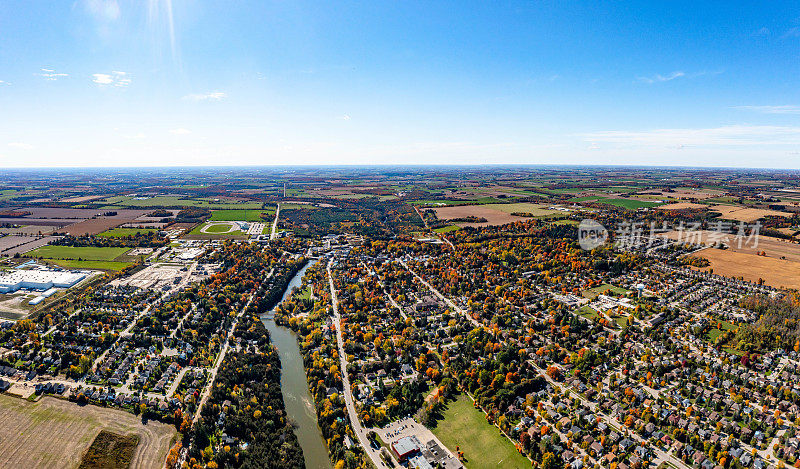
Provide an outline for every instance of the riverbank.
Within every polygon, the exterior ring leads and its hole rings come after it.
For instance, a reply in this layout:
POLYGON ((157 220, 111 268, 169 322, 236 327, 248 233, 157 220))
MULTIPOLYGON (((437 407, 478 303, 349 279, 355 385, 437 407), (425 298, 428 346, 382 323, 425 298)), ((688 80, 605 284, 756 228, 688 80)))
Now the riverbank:
MULTIPOLYGON (((281 388, 285 409, 289 418, 293 422, 296 436, 302 449, 306 467, 328 469, 332 468, 328 451, 318 424, 314 402, 309 392, 307 378, 304 367, 303 360, 295 333, 287 328, 276 324, 274 320, 274 309, 260 316, 262 321, 270 334, 271 340, 277 349, 281 364, 281 388)), ((297 272, 288 284, 280 300, 278 305, 291 296, 294 288, 299 287, 306 270, 316 262, 312 261, 297 272)))

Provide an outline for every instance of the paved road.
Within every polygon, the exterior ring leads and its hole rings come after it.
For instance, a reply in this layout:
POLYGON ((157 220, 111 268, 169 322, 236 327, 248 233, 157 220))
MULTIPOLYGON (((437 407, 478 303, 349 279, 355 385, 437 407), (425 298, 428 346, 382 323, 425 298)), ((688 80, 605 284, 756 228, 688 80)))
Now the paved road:
MULTIPOLYGON (((619 433, 623 434, 627 432, 620 432, 620 424, 600 410, 598 404, 587 399, 579 393, 575 392, 570 386, 555 381, 542 369, 535 365, 532 366, 549 382, 553 385, 568 390, 570 394, 577 397, 608 425, 619 433)), ((663 462, 667 462, 680 469, 692 469, 678 458, 651 445, 647 444, 645 440, 635 432, 631 431, 627 434, 639 443, 643 443, 648 447, 652 448, 655 454, 655 459, 651 462, 657 467, 663 462)))
POLYGON ((239 320, 250 304, 254 297, 252 292, 247 302, 235 317, 226 337, 226 339, 220 352, 218 355, 206 385, 200 399, 194 416, 192 422, 192 424, 196 423, 199 419, 202 408, 210 397, 212 387, 219 369, 225 357, 230 346, 230 339, 234 331, 239 320))
POLYGON ((423 284, 431 290, 431 292, 451 307, 451 308, 465 316, 475 327, 482 327, 482 324, 474 318, 472 316, 468 311, 463 309, 458 306, 451 300, 447 298, 442 294, 439 291, 426 281, 413 270, 402 260, 398 259, 401 265, 411 273, 423 284))
POLYGON ((380 452, 372 447, 367 436, 369 429, 365 429, 361 424, 356 411, 350 385, 347 369, 347 361, 341 328, 341 319, 338 310, 338 299, 334 285, 333 278, 329 264, 327 267, 327 273, 329 281, 338 348, 338 353, 340 361, 340 367, 343 386, 343 393, 352 429, 362 447, 376 468, 386 467, 385 463, 381 460, 380 452))
POLYGON ((280 209, 280 205, 278 202, 277 206, 275 218, 273 222, 270 236, 270 240, 272 240, 276 238, 277 234, 277 225, 279 218, 280 209))
MULTIPOLYGON (((424 224, 426 231, 432 232, 429 226, 426 219, 423 216, 418 207, 414 206, 414 208, 424 224)), ((455 247, 451 241, 442 233, 438 233, 433 231, 438 237, 446 243, 455 251, 455 247)))

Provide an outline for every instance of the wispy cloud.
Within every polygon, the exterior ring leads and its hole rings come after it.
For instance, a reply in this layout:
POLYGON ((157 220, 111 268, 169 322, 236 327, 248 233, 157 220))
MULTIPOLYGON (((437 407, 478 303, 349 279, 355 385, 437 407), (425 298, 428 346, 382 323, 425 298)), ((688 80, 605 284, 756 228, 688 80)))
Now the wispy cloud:
POLYGON ((746 105, 742 106, 734 106, 734 109, 747 110, 767 114, 800 114, 800 106, 794 105, 746 105))
POLYGON ((762 27, 753 34, 756 36, 767 36, 771 34, 771 33, 770 29, 766 27, 762 27))
POLYGON ((0 80, 0 86, 9 86, 12 84, 8 82, 3 80, 0 80))
POLYGON ((343 114, 345 115, 339 116, 339 118, 340 120, 349 121, 351 120, 351 116, 347 114, 343 114))
POLYGON ((83 3, 85 10, 90 13, 93 17, 99 21, 110 22, 119 19, 121 15, 121 11, 117 0, 84 0, 83 3))
POLYGON ((8 146, 12 148, 23 150, 30 150, 34 148, 34 146, 30 144, 26 143, 18 142, 10 142, 12 143, 8 143, 8 146))
POLYGON ((651 77, 637 77, 638 80, 645 83, 651 84, 659 82, 665 82, 669 81, 686 76, 685 72, 681 71, 675 71, 667 75, 663 75, 657 74, 651 77))
POLYGON ((795 38, 800 37, 800 27, 793 27, 788 30, 783 34, 783 38, 795 38))
POLYGON ((183 97, 184 100, 193 101, 220 101, 228 97, 225 92, 214 91, 216 92, 212 92, 201 94, 190 94, 183 97))
POLYGON ((736 146, 759 145, 795 145, 800 144, 800 127, 790 126, 731 125, 712 128, 698 128, 658 129, 639 131, 621 131, 617 130, 592 132, 580 135, 589 142, 595 143, 599 142, 623 146, 677 147, 681 146, 736 146))
POLYGON ((39 73, 35 74, 42 77, 50 81, 55 81, 61 78, 68 77, 69 75, 65 73, 57 73, 55 70, 47 68, 41 68, 39 73))
POLYGON ((172 129, 171 128, 170 133, 176 135, 187 135, 193 133, 189 130, 184 128, 178 128, 176 129, 172 129))
POLYGON ((105 86, 109 85, 117 87, 126 87, 131 84, 131 79, 128 77, 126 72, 118 71, 112 71, 110 74, 98 73, 92 75, 92 81, 99 85, 105 86))

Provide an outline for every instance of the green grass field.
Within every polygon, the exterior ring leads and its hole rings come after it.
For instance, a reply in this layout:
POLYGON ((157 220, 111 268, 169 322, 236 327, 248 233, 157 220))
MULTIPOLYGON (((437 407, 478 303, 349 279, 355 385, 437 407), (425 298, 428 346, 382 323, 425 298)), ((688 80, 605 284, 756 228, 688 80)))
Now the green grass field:
POLYGON ((258 202, 234 203, 217 202, 201 199, 196 199, 173 196, 158 196, 141 199, 134 198, 127 196, 115 196, 102 201, 110 206, 135 207, 200 207, 210 209, 260 209, 262 204, 258 202))
POLYGON ((599 318, 599 313, 593 309, 586 305, 585 305, 576 311, 576 314, 585 318, 592 320, 599 318))
POLYGON ((472 402, 466 395, 460 395, 457 399, 449 404, 443 414, 443 418, 432 431, 446 447, 455 453, 457 445, 464 452, 466 468, 484 468, 495 467, 527 469, 531 467, 531 462, 519 453, 511 442, 501 434, 500 430, 487 422, 483 412, 473 407, 472 402))
POLYGON ((118 238, 136 235, 138 232, 143 234, 157 231, 156 229, 146 228, 113 228, 98 234, 97 236, 104 237, 114 238, 118 238))
POLYGON ((523 203, 501 204, 488 204, 484 206, 507 213, 513 213, 518 212, 529 213, 535 216, 545 216, 563 213, 558 211, 548 209, 546 205, 521 202, 523 203))
POLYGON ((259 222, 265 222, 269 221, 269 218, 274 216, 275 211, 271 209, 251 210, 235 209, 230 209, 226 210, 214 210, 210 219, 212 221, 236 221, 259 222), (268 214, 267 219, 260 217, 261 213, 268 214))
POLYGON ((102 261, 103 260, 83 260, 51 259, 47 261, 66 269, 91 270, 99 270, 112 271, 117 272, 133 264, 130 262, 102 261))
POLYGON ((635 210, 639 208, 650 208, 658 206, 662 204, 656 202, 652 202, 639 200, 619 199, 611 198, 603 198, 598 200, 598 202, 615 206, 623 208, 630 210, 635 210))
POLYGON ((111 261, 116 259, 126 253, 131 248, 117 247, 82 247, 62 246, 46 245, 26 253, 26 257, 40 257, 50 259, 76 259, 100 261, 111 261))
POLYGON ((202 232, 203 228, 209 224, 207 223, 202 223, 189 232, 188 235, 193 238, 218 239, 223 239, 227 238, 236 239, 244 239, 248 236, 240 230, 238 230, 228 233, 227 231, 230 229, 228 224, 220 224, 215 226, 213 225, 207 230, 208 232, 202 232))
POLYGON ((449 232, 458 230, 460 228, 456 225, 449 225, 444 227, 436 228, 432 231, 434 231, 438 233, 447 233, 449 232))
POLYGON ((615 294, 626 294, 631 291, 623 288, 608 284, 602 284, 602 285, 588 289, 583 292, 583 296, 586 298, 593 299, 608 290, 615 294))

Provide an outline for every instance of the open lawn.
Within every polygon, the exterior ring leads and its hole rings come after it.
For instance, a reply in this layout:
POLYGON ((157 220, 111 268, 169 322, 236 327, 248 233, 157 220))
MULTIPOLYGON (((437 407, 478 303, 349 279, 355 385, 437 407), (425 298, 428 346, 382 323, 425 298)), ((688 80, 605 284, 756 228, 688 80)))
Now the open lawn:
POLYGON ((531 467, 530 461, 519 453, 511 442, 501 434, 499 429, 488 423, 483 412, 474 408, 470 398, 462 394, 456 400, 449 403, 443 414, 443 419, 438 421, 436 427, 431 430, 447 448, 454 452, 458 446, 464 453, 466 468, 490 468, 494 467, 527 469, 531 467))
POLYGON ((449 232, 458 230, 460 228, 456 225, 450 225, 442 227, 438 228, 434 228, 436 229, 432 230, 438 233, 447 233, 449 232))
POLYGON ((212 221, 232 221, 263 222, 270 219, 270 217, 274 218, 275 211, 270 209, 254 210, 246 210, 230 209, 228 210, 214 210, 210 219, 212 221), (260 216, 262 213, 267 214, 266 219, 260 216))
POLYGON ((600 317, 598 312, 593 309, 586 304, 576 311, 576 314, 582 317, 586 318, 590 320, 594 320, 600 317))
POLYGON ((82 247, 62 246, 46 245, 33 250, 26 253, 26 257, 40 257, 50 259, 74 259, 108 261, 114 260, 126 253, 131 248, 117 247, 82 247))
POLYGON ((133 264, 130 262, 102 261, 103 260, 81 260, 59 259, 51 259, 47 261, 66 269, 89 270, 100 270, 117 272, 133 264))
POLYGON ((37 403, 6 395, 0 395, 0 468, 79 468, 84 454, 102 429, 121 435, 137 435, 138 444, 132 453, 130 465, 123 467, 140 468, 163 467, 167 453, 176 434, 174 426, 151 421, 143 425, 141 418, 123 411, 89 405, 84 406, 51 397, 43 397, 37 403))
POLYGON ((585 298, 593 299, 600 295, 609 290, 614 294, 626 294, 631 291, 623 288, 608 284, 603 284, 586 290, 582 293, 585 298))
POLYGON ((102 237, 117 238, 133 236, 139 233, 145 234, 157 231, 158 230, 146 228, 112 228, 96 235, 102 237))

